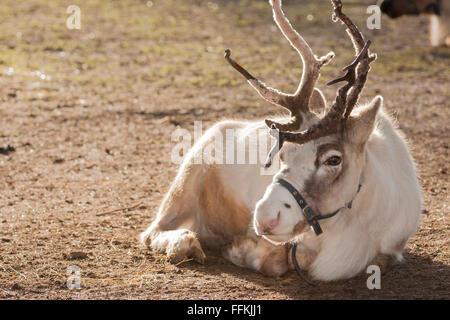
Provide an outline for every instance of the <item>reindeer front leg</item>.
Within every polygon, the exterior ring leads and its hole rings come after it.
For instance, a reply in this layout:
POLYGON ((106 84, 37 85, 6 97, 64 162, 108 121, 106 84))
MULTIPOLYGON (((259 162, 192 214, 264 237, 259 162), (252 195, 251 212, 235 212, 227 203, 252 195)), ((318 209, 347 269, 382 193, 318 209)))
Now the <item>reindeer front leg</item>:
POLYGON ((281 276, 287 272, 289 268, 288 255, 288 245, 274 245, 261 238, 245 236, 236 236, 233 240, 232 244, 225 248, 223 252, 223 257, 236 265, 252 269, 272 277, 277 277, 281 276))
POLYGON ((152 249, 166 253, 167 257, 171 263, 177 263, 184 260, 184 259, 191 258, 200 263, 203 264, 206 258, 199 241, 198 240, 195 233, 190 230, 184 229, 179 229, 175 230, 171 230, 158 233, 151 243, 152 249))
POLYGON ((196 186, 201 185, 202 171, 200 166, 187 165, 181 167, 179 173, 162 203, 155 221, 141 234, 141 242, 150 248, 157 251, 165 253, 170 262, 176 263, 188 258, 192 258, 199 263, 204 263, 206 257, 202 249, 197 231, 201 223, 198 219, 197 215, 198 207, 196 194, 199 192, 196 186))
MULTIPOLYGON (((291 250, 292 246, 288 244, 279 245, 275 245, 262 238, 246 236, 236 236, 233 240, 232 244, 225 248, 223 252, 223 257, 236 265, 252 269, 272 277, 279 277, 283 275, 290 269, 294 269, 294 265, 292 259, 291 250)), ((317 256, 317 251, 313 248, 299 241, 296 251, 297 262, 302 269, 307 271, 317 256)))

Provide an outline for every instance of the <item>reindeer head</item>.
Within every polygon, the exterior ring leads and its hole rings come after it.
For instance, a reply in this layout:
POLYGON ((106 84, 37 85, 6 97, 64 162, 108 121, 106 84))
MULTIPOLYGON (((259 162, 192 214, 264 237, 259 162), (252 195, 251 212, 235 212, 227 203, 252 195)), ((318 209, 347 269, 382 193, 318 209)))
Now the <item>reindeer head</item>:
POLYGON ((380 6, 382 12, 387 14, 390 18, 395 18, 399 17, 403 15, 416 15, 424 13, 427 14, 435 14, 439 15, 440 11, 439 2, 442 0, 383 0, 380 6))
MULTIPOLYGON (((294 30, 282 11, 280 0, 271 0, 274 18, 281 31, 300 55, 304 65, 302 78, 296 93, 290 95, 266 86, 233 60, 227 50, 226 58, 250 83, 266 100, 291 110, 291 121, 285 125, 266 119, 266 124, 271 128, 271 132, 278 140, 277 146, 280 150, 281 166, 272 183, 267 189, 262 199, 257 203, 254 218, 254 226, 257 234, 265 237, 274 242, 285 242, 305 230, 311 220, 304 215, 306 209, 312 215, 323 215, 334 212, 350 202, 358 190, 364 159, 365 144, 372 132, 377 113, 382 103, 382 97, 377 97, 367 106, 352 113, 365 83, 371 62, 377 58, 369 53, 370 41, 365 42, 359 30, 342 11, 342 4, 340 0, 331 0, 334 7, 333 21, 339 19, 346 25, 348 33, 354 45, 357 57, 350 65, 344 68, 346 75, 329 83, 330 85, 343 81, 347 82, 338 91, 333 105, 321 117, 310 111, 311 102, 326 105, 322 94, 314 87, 319 75, 319 69, 333 57, 333 52, 319 59, 315 57, 305 40, 294 30), (307 117, 309 128, 299 131, 307 117), (308 209, 302 206, 307 203, 308 209)), ((272 150, 269 157, 268 165, 277 151, 272 150)))

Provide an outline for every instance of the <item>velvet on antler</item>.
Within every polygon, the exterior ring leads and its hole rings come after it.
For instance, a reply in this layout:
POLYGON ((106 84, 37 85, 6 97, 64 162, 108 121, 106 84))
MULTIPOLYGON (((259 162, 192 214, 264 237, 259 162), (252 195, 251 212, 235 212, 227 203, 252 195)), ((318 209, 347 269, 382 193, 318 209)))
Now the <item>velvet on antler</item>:
POLYGON ((225 57, 229 64, 244 76, 252 87, 256 89, 263 98, 272 103, 283 107, 289 110, 291 114, 291 118, 289 122, 285 124, 280 123, 267 119, 266 124, 270 127, 275 124, 279 130, 286 131, 295 131, 299 129, 306 113, 310 113, 309 106, 309 102, 314 90, 314 87, 319 76, 321 67, 331 61, 335 54, 331 52, 320 58, 316 57, 307 43, 301 35, 294 29, 282 10, 281 5, 281 0, 270 0, 272 6, 274 19, 279 28, 291 45, 299 54, 303 63, 303 68, 301 80, 295 93, 291 94, 284 93, 276 89, 269 87, 251 74, 231 57, 231 52, 228 48, 225 53, 225 57))
MULTIPOLYGON (((317 124, 302 132, 287 132, 280 129, 278 133, 279 144, 281 148, 282 142, 292 142, 302 144, 312 140, 338 132, 342 129, 346 120, 357 103, 360 94, 365 84, 370 67, 370 63, 376 59, 376 55, 371 55, 368 49, 371 43, 369 39, 366 43, 362 35, 356 26, 342 11, 342 2, 339 0, 331 0, 334 8, 333 20, 337 22, 338 18, 347 27, 347 31, 355 47, 356 57, 352 63, 342 70, 346 72, 345 76, 339 78, 328 83, 330 85, 344 81, 347 83, 338 89, 334 103, 327 113, 317 124)), ((275 127, 271 126, 271 135, 277 135, 274 131, 275 127)))

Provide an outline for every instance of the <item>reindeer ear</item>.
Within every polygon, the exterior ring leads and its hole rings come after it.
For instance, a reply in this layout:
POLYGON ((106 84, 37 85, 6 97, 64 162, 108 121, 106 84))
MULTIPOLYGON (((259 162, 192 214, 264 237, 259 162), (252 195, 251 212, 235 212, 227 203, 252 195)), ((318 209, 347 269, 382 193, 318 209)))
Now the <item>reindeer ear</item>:
POLYGON ((357 114, 353 114, 348 118, 347 123, 347 135, 352 143, 360 145, 365 143, 369 138, 374 128, 375 124, 377 115, 383 104, 383 98, 380 96, 376 96, 369 104, 364 107, 359 109, 357 114))
POLYGON ((327 103, 325 98, 321 90, 314 88, 312 95, 309 102, 309 109, 317 113, 321 113, 327 109, 327 103))

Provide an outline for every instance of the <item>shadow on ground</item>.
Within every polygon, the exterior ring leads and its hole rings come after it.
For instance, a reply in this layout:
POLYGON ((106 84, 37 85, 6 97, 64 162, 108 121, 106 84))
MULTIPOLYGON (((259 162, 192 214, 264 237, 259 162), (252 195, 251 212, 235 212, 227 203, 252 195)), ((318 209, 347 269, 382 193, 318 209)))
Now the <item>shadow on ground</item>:
POLYGON ((314 287, 304 282, 295 271, 290 271, 282 277, 273 279, 247 269, 243 269, 233 265, 224 259, 216 252, 208 252, 208 261, 204 266, 194 263, 188 263, 180 267, 210 275, 219 276, 229 274, 243 279, 248 282, 252 282, 259 286, 265 287, 270 290, 275 290, 291 299, 449 299, 448 286, 448 279, 450 275, 450 266, 434 261, 428 257, 418 255, 405 251, 403 262, 391 266, 388 271, 381 276, 381 289, 368 290, 367 285, 367 280, 371 274, 362 273, 352 279, 332 282, 317 282, 314 287))

